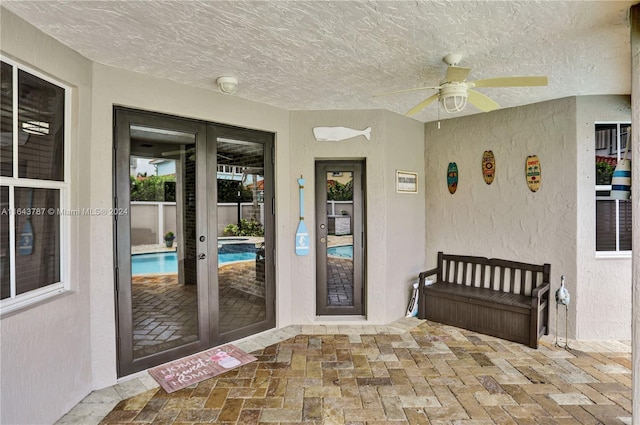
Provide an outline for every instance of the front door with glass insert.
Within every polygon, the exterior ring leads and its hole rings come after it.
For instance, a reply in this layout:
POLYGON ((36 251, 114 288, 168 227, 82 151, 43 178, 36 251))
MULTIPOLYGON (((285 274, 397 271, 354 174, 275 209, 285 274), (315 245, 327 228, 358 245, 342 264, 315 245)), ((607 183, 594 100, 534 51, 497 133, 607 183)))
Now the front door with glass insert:
POLYGON ((118 318, 119 375, 122 376, 269 328, 274 326, 272 261, 273 249, 273 218, 271 205, 273 201, 272 168, 264 163, 270 163, 272 135, 162 115, 116 108, 116 188, 115 207, 128 213, 116 217, 116 279, 118 318))

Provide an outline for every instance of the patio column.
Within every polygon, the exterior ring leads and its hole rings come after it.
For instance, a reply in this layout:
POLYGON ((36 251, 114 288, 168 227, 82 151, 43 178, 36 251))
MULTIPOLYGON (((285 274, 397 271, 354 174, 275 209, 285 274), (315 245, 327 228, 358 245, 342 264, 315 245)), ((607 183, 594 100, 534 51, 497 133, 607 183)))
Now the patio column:
POLYGON ((632 143, 632 200, 634 198, 632 214, 633 226, 632 257, 632 353, 633 379, 632 392, 633 399, 632 404, 633 411, 632 422, 635 425, 640 425, 640 230, 640 201, 640 167, 636 166, 640 158, 640 4, 636 4, 630 9, 631 43, 631 61, 632 67, 631 71, 632 143))

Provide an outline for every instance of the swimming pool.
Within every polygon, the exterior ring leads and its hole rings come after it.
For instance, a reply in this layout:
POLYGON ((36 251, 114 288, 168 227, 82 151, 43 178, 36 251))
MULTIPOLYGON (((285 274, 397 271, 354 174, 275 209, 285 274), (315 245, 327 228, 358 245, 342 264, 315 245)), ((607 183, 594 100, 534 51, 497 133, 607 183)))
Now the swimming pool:
MULTIPOLYGON (((135 254, 131 256, 131 265, 132 275, 159 273, 166 274, 178 273, 177 252, 161 252, 156 253, 135 254)), ((256 260, 256 249, 254 244, 225 244, 219 247, 218 260, 218 264, 222 265, 234 262, 241 261, 256 260)))
POLYGON ((343 245, 341 246, 337 246, 328 248, 327 250, 327 254, 331 256, 345 258, 349 258, 349 259, 353 258, 353 245, 343 245))

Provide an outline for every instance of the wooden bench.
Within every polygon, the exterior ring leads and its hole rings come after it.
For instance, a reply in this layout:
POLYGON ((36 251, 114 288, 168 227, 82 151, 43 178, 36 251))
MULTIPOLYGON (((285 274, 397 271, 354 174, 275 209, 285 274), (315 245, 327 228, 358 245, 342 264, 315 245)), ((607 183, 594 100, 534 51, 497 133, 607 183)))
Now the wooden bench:
POLYGON ((538 265, 483 257, 450 255, 439 252, 437 268, 420 273, 418 317, 525 344, 533 348, 538 348, 539 337, 548 334, 550 277, 550 264, 538 265), (435 274, 436 278, 431 285, 425 286, 426 279, 435 274))

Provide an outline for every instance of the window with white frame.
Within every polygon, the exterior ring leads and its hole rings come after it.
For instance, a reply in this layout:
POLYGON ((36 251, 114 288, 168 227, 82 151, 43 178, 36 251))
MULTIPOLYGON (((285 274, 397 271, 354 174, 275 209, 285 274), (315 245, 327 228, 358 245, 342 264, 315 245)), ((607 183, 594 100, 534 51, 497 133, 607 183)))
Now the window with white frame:
POLYGON ((63 210, 68 189, 67 154, 67 115, 69 89, 45 76, 2 56, 1 64, 0 169, 0 303, 3 314, 68 289, 68 280, 65 276, 66 270, 66 218, 63 210))
POLYGON ((608 255, 630 255, 632 242, 632 199, 617 199, 611 196, 613 187, 612 182, 613 174, 616 167, 623 159, 631 160, 630 139, 631 125, 627 122, 616 122, 612 123, 595 123, 595 152, 596 184, 595 188, 596 202, 596 250, 599 254, 608 255))

